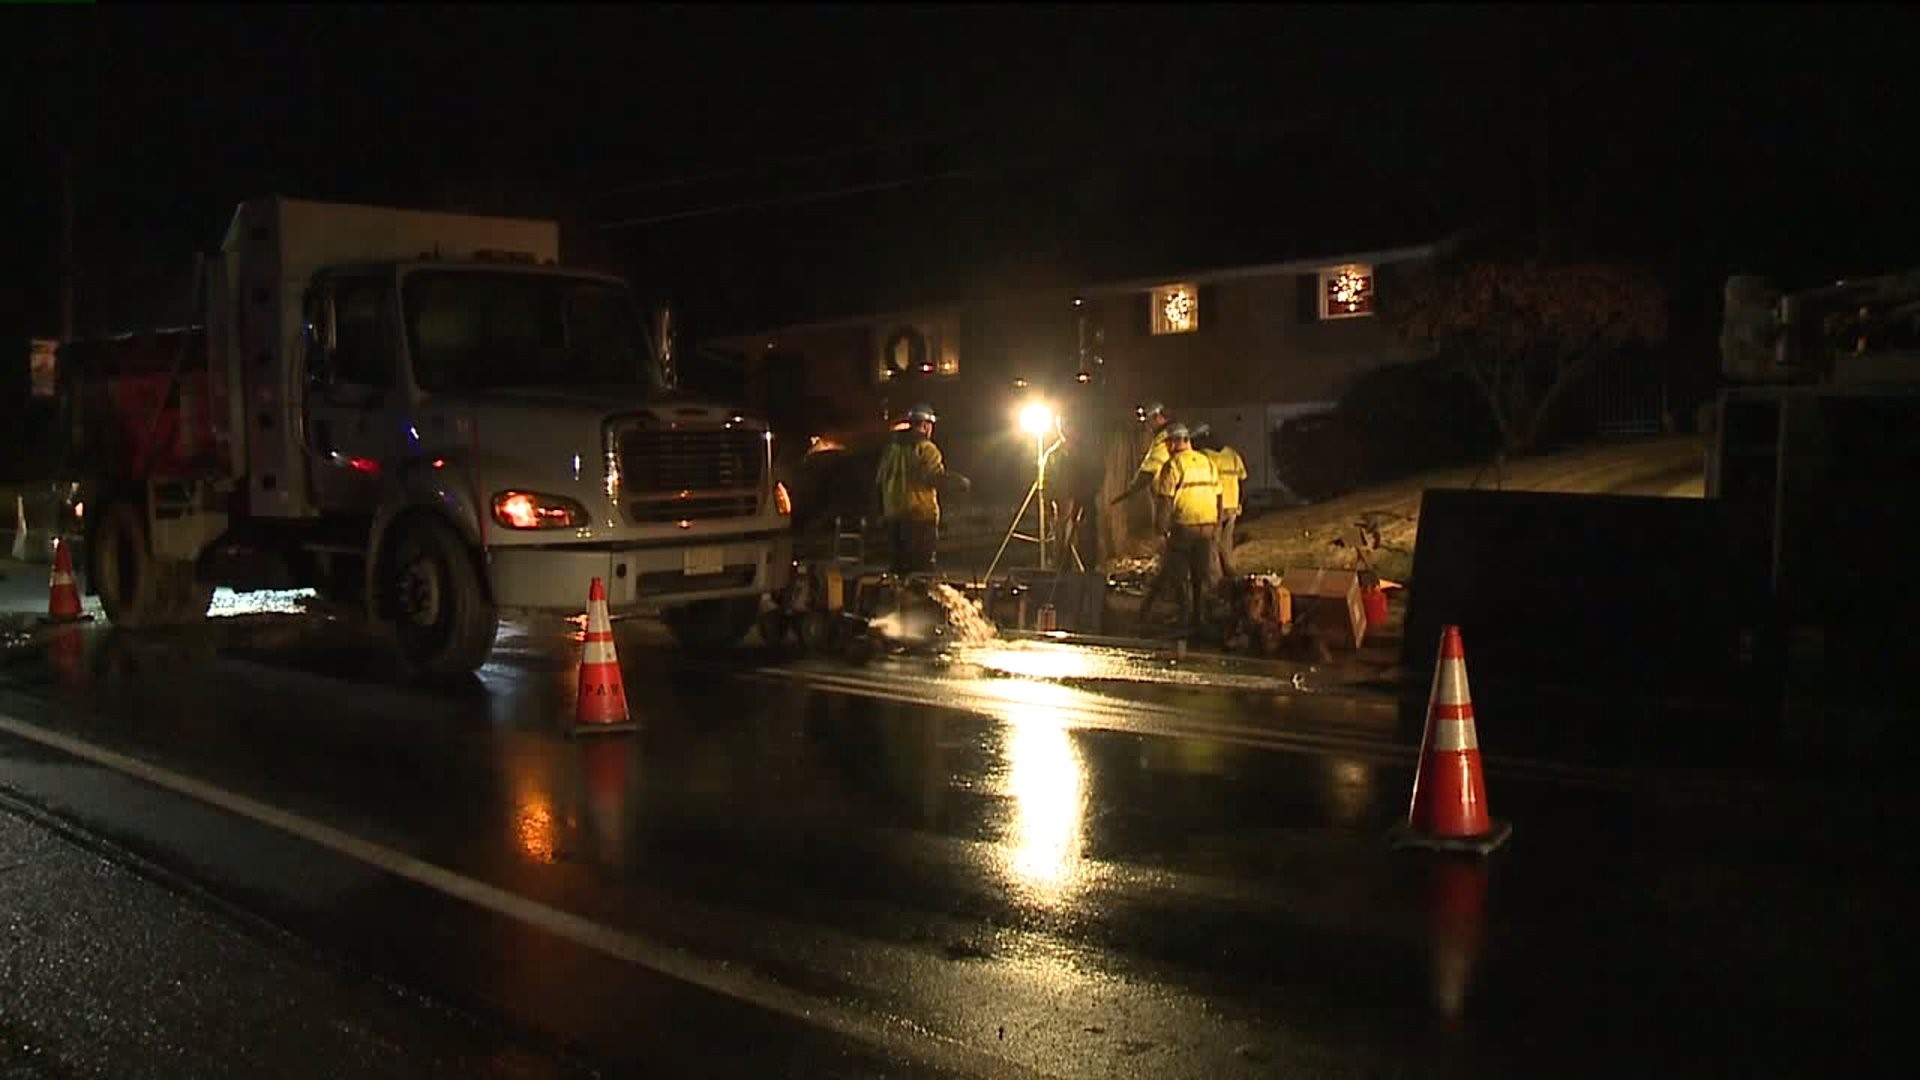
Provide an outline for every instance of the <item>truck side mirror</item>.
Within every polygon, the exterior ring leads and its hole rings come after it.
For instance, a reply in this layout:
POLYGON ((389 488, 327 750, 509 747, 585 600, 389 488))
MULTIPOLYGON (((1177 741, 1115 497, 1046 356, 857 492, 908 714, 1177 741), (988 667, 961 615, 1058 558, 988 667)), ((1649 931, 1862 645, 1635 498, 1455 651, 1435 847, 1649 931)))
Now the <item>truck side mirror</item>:
POLYGON ((651 360, 663 386, 670 390, 676 388, 679 380, 677 345, 677 328, 675 314, 671 307, 664 305, 649 311, 646 329, 651 360))

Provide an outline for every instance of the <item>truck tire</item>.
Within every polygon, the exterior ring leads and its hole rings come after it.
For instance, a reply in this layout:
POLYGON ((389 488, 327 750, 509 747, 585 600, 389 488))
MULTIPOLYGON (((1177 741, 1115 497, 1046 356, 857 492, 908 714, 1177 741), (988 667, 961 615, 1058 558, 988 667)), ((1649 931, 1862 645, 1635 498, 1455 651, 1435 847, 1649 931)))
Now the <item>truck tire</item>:
POLYGON ((95 531, 90 545, 91 581, 109 621, 122 629, 134 630, 188 624, 205 619, 214 588, 198 581, 192 562, 155 559, 151 553, 142 507, 130 502, 115 502, 108 507, 95 531))
POLYGON ((666 610, 661 617, 679 645, 690 649, 703 650, 727 649, 740 644, 759 619, 759 597, 743 597, 727 599, 702 601, 666 610))
POLYGON ((448 525, 424 515, 402 523, 381 560, 379 616, 393 628, 398 654, 409 672, 417 677, 438 678, 471 674, 483 666, 490 654, 498 631, 498 611, 487 592, 475 554, 448 525))
POLYGON ((786 613, 777 609, 771 609, 760 613, 757 620, 757 628, 762 642, 769 647, 778 647, 784 643, 792 629, 793 619, 786 613))

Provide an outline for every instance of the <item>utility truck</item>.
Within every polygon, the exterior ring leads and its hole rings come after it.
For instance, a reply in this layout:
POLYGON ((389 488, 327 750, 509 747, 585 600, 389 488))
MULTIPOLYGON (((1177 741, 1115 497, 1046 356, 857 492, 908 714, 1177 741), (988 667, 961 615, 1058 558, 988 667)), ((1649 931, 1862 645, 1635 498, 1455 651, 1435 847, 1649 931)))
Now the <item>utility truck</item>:
POLYGON ((1920 519, 1920 497, 1909 472, 1920 456, 1920 270, 1853 278, 1802 290, 1781 290, 1758 276, 1738 276, 1727 281, 1722 346, 1723 373, 1730 384, 1716 403, 1706 465, 1705 494, 1724 503, 1736 538, 1733 572, 1753 604, 1769 666, 1795 648, 1847 663, 1879 677, 1909 671, 1920 650, 1908 626, 1920 592, 1906 566, 1920 519))
POLYGON ((675 391, 673 321, 664 311, 644 312, 620 278, 559 266, 558 223, 271 198, 240 204, 217 254, 196 258, 196 323, 180 328, 63 344, 60 365, 84 526, 84 581, 113 624, 136 629, 205 619, 214 587, 290 579, 385 623, 407 668, 423 676, 474 672, 487 660, 502 612, 578 613, 593 578, 603 579, 612 611, 658 613, 682 645, 719 648, 738 642, 755 623, 763 595, 783 588, 791 568, 787 499, 773 477, 768 426, 729 405, 695 401, 675 391))

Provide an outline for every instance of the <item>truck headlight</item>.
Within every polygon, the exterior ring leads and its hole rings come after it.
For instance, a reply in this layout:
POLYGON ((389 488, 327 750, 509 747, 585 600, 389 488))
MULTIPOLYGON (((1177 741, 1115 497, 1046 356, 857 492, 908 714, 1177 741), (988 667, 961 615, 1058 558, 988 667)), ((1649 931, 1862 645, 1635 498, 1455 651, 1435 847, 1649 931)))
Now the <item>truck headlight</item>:
POLYGON ((506 491, 495 495, 492 505, 494 519, 505 528, 527 530, 582 527, 590 521, 586 511, 578 502, 562 497, 532 492, 506 491))
POLYGON ((777 481, 774 490, 774 498, 777 511, 780 516, 792 516, 792 504, 790 494, 784 482, 777 481))

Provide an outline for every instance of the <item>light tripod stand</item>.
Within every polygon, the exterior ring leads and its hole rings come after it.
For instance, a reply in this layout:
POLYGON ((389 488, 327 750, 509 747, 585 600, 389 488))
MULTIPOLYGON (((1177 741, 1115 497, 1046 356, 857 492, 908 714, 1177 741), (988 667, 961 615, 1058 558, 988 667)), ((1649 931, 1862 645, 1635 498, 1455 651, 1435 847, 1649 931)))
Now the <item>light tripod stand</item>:
MULTIPOLYGON (((1039 569, 1044 572, 1050 569, 1051 545, 1058 537, 1049 533, 1050 523, 1058 530, 1058 518, 1049 523, 1047 510, 1046 475, 1048 461, 1065 443, 1058 417, 1044 405, 1035 404, 1027 407, 1020 415, 1020 428, 1034 437, 1036 477, 1015 515, 984 577, 991 580, 1012 541, 1016 539, 1037 544, 1039 548, 1039 569), (1027 534, 1020 531, 1030 505, 1035 508, 1036 523, 1034 534, 1027 534)), ((1085 569, 1076 548, 1069 547, 1069 553, 1077 567, 1085 569)), ((1068 524, 1067 537, 1072 537, 1073 523, 1068 524)))

